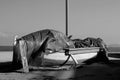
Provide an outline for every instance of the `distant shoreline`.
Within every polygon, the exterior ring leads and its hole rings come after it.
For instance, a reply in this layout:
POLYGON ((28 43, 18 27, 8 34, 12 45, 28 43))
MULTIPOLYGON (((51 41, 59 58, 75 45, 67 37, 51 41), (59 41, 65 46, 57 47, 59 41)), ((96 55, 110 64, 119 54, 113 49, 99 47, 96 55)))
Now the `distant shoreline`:
MULTIPOLYGON (((108 53, 114 53, 119 54, 120 52, 120 47, 114 47, 108 46, 108 53)), ((4 45, 6 46, 2 45, 0 47, 0 51, 13 51, 13 46, 8 46, 4 45)))
POLYGON ((13 46, 0 46, 0 51, 13 51, 13 46))

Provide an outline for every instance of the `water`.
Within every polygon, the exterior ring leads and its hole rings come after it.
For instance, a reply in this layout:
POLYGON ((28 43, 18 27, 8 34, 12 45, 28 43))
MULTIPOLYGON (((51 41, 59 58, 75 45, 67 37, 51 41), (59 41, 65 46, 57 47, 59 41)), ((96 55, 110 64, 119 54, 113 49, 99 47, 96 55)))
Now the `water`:
POLYGON ((0 62, 12 62, 13 56, 13 51, 0 51, 0 62))

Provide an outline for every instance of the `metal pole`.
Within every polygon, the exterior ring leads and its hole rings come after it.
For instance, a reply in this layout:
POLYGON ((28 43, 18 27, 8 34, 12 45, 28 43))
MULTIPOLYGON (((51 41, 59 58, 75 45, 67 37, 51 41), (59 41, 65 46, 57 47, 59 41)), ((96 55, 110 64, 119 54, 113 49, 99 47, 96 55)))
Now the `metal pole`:
POLYGON ((68 0, 65 0, 66 7, 65 11, 66 15, 66 36, 68 36, 68 0))

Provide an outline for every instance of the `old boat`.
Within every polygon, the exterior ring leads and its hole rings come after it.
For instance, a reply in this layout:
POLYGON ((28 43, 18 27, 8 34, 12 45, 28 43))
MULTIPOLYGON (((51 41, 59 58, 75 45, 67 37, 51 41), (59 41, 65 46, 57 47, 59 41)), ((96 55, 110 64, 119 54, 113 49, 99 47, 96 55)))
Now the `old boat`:
POLYGON ((68 56, 70 56, 69 60, 65 63, 68 64, 82 64, 83 61, 84 63, 84 61, 94 57, 95 55, 96 57, 98 50, 99 52, 99 47, 90 47, 88 48, 73 48, 65 49, 67 50, 63 53, 59 52, 51 53, 53 54, 44 55, 44 64, 52 64, 50 65, 56 64, 56 65, 64 63, 68 58, 68 56))

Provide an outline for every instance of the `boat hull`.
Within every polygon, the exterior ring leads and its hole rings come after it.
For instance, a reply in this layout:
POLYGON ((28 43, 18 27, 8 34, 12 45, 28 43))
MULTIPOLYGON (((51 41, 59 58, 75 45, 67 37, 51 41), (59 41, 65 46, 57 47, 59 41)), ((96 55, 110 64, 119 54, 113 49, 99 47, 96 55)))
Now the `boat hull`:
MULTIPOLYGON (((44 55, 44 65, 58 65, 63 64, 67 59, 69 57, 64 54, 66 53, 61 53, 57 52, 57 53, 50 54, 48 55, 44 55)), ((76 60, 77 60, 78 64, 83 64, 81 63, 87 60, 96 56, 97 54, 97 52, 88 53, 90 52, 82 54, 72 55, 76 60)), ((71 57, 70 58, 66 64, 75 64, 75 63, 71 57)))

